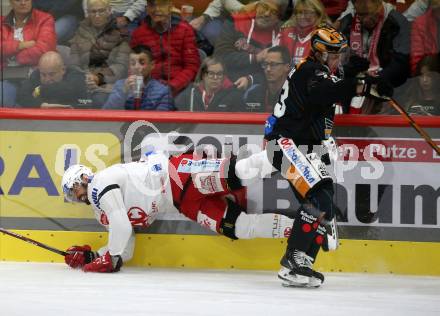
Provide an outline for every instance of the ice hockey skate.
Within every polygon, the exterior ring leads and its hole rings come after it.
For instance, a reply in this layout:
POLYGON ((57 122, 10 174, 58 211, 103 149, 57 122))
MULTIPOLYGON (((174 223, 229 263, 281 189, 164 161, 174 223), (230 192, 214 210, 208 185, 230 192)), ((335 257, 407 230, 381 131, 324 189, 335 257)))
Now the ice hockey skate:
POLYGON ((305 253, 296 249, 292 251, 288 250, 282 258, 280 262, 282 266, 278 273, 278 278, 282 280, 282 285, 286 287, 296 287, 317 288, 322 284, 324 280, 324 276, 320 273, 312 269, 313 263, 313 259, 305 254, 305 253))

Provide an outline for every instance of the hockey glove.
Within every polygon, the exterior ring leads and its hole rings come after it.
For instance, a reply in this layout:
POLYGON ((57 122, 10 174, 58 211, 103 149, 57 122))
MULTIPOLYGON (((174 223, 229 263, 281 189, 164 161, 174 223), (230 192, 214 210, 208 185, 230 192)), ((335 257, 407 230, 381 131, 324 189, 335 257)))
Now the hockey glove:
POLYGON ((386 80, 384 78, 378 77, 366 76, 363 80, 364 84, 363 95, 371 97, 380 101, 386 101, 390 99, 393 95, 394 89, 390 83, 386 80))
POLYGON ((357 76, 359 74, 365 72, 369 69, 369 66, 370 62, 365 58, 361 57, 357 55, 352 55, 354 56, 350 56, 348 63, 343 66, 344 72, 344 78, 353 78, 357 76))
POLYGON ((338 147, 335 140, 331 135, 328 139, 324 140, 321 142, 324 148, 325 152, 321 157, 321 161, 326 165, 330 165, 332 161, 337 161, 339 153, 338 152, 338 147))
POLYGON ((95 259, 90 263, 84 265, 83 270, 85 272, 96 272, 105 273, 118 272, 120 269, 122 265, 122 260, 121 256, 111 256, 108 250, 105 254, 95 259))
POLYGON ((277 117, 273 116, 275 115, 271 115, 266 119, 265 126, 264 135, 267 136, 271 134, 272 133, 277 120, 277 117))
POLYGON ((67 254, 64 259, 66 264, 73 268, 83 267, 86 264, 92 262, 96 257, 97 259, 98 255, 96 252, 91 251, 91 247, 89 245, 85 245, 83 246, 73 246, 67 249, 67 254))

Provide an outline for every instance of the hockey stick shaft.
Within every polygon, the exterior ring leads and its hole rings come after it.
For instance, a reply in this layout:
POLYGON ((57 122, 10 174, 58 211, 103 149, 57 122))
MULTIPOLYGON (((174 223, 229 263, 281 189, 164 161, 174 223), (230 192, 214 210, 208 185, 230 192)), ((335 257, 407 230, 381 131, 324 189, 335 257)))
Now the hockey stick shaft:
POLYGON ((14 232, 12 232, 0 227, 0 232, 1 232, 7 235, 11 236, 29 243, 42 248, 63 256, 67 255, 67 253, 61 250, 52 247, 42 243, 29 238, 21 235, 14 232))
POLYGON ((439 156, 440 154, 440 149, 438 146, 427 133, 427 132, 420 127, 411 117, 402 107, 401 105, 397 103, 394 99, 390 99, 389 101, 390 105, 394 107, 403 117, 405 117, 410 124, 425 140, 436 152, 439 156))

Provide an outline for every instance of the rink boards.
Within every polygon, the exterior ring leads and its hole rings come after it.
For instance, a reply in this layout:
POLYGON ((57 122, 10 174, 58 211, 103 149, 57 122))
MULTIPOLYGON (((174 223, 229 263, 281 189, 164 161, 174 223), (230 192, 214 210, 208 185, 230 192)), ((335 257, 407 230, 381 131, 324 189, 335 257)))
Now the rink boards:
MULTIPOLYGON (((132 266, 186 268, 273 270, 279 269, 279 261, 285 249, 286 240, 270 239, 239 240, 233 241, 221 236, 160 234, 137 234, 136 239, 136 245, 134 257, 127 265, 132 266)), ((332 252, 321 252, 315 265, 316 269, 325 272, 354 272, 404 274, 419 275, 440 275, 440 243, 421 242, 341 239, 339 250, 332 252)), ((95 249, 105 245, 108 233, 85 232, 33 231, 25 231, 17 230, 18 233, 60 249, 65 249, 73 244, 89 244, 95 249)), ((0 261, 63 262, 63 257, 45 250, 4 235, 0 235, 0 261)))
MULTIPOLYGON (((61 196, 59 185, 64 168, 72 163, 85 163, 97 171, 115 163, 134 160, 152 147, 174 151, 203 144, 212 144, 221 155, 230 149, 241 158, 260 149, 264 115, 223 114, 206 116, 200 113, 139 113, 86 111, 56 111, 51 114, 26 110, 0 110, 1 123, 0 134, 0 226, 26 235, 39 241, 64 249, 73 244, 90 244, 97 247, 105 244, 107 235, 94 219, 89 207, 66 203, 61 196), (150 123, 130 124, 137 119, 144 119, 150 123)), ((324 271, 365 272, 440 275, 439 195, 440 191, 438 158, 416 133, 397 118, 383 117, 368 118, 360 116, 357 120, 345 117, 338 117, 335 133, 344 149, 338 162, 330 168, 335 180, 337 215, 340 227, 341 245, 337 252, 320 254, 316 265, 324 271)), ((279 260, 285 248, 285 240, 265 239, 234 241, 214 234, 174 213, 167 213, 150 227, 138 231, 136 253, 130 265, 168 267, 259 269, 277 269, 279 260)), ((249 191, 249 206, 251 212, 273 209, 291 216, 298 205, 284 179, 275 177, 261 182, 249 191)), ((6 236, 0 235, 0 260, 62 262, 62 257, 6 236)), ((440 121, 433 119, 420 120, 434 138, 440 138, 440 121)))

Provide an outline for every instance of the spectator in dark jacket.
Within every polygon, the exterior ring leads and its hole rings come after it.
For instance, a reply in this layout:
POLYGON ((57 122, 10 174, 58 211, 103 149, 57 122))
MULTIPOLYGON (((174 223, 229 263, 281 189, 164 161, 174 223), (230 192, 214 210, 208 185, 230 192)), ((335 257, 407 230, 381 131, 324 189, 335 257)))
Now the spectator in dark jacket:
POLYGON ((151 74, 154 79, 164 82, 170 86, 174 95, 183 90, 188 84, 194 80, 200 65, 200 59, 197 47, 193 28, 185 21, 178 16, 171 13, 172 2, 168 0, 154 0, 148 2, 147 11, 147 17, 138 28, 133 31, 130 46, 133 47, 143 45, 150 47, 153 53, 154 67, 151 74))
POLYGON ((291 59, 287 48, 283 46, 276 46, 269 49, 265 59, 262 65, 265 75, 265 82, 261 84, 257 84, 250 87, 246 92, 244 96, 247 111, 265 112, 272 113, 279 98, 282 87, 291 69, 290 64, 291 59))
POLYGON ((18 93, 18 104, 24 107, 40 107, 44 108, 65 107, 87 107, 91 103, 88 99, 84 73, 78 71, 70 68, 66 68, 62 58, 59 53, 51 51, 42 55, 38 65, 38 69, 33 72, 30 78, 24 82, 18 93))
POLYGON ((267 53, 268 48, 279 44, 279 31, 281 23, 281 16, 283 15, 287 2, 280 0, 261 0, 256 3, 255 11, 235 14, 232 15, 232 21, 225 21, 224 28, 216 43, 214 53, 225 62, 227 74, 238 88, 245 90, 254 83, 260 83, 265 79, 260 65, 267 53))
POLYGON ((132 49, 129 60, 129 75, 127 79, 122 79, 116 82, 110 95, 107 101, 103 107, 105 109, 123 109, 132 110, 134 109, 168 111, 175 110, 170 88, 156 80, 151 78, 151 72, 154 66, 153 56, 149 47, 143 46, 137 46, 132 49), (142 79, 141 83, 137 82, 138 79, 142 79))
MULTIPOLYGON (((405 17, 394 9, 392 5, 380 0, 353 0, 353 11, 344 16, 340 21, 340 29, 349 40, 351 53, 367 59, 369 63, 368 73, 373 76, 377 76, 379 80, 386 82, 393 87, 397 87, 403 84, 409 76, 409 43, 410 39, 409 28, 409 24, 405 17)), ((366 98, 362 107, 362 113, 369 113, 371 114, 379 112, 381 103, 378 103, 372 99, 366 98)))
POLYGON ((225 75, 225 70, 222 62, 214 57, 206 57, 203 61, 195 82, 188 87, 181 93, 177 97, 175 101, 178 110, 189 111, 227 112, 244 111, 244 106, 242 100, 242 94, 225 75))

